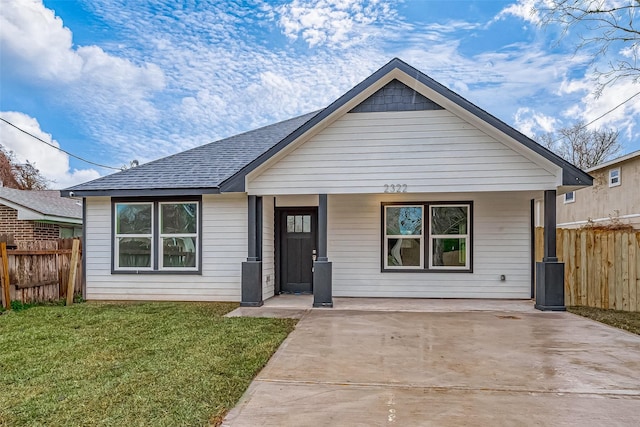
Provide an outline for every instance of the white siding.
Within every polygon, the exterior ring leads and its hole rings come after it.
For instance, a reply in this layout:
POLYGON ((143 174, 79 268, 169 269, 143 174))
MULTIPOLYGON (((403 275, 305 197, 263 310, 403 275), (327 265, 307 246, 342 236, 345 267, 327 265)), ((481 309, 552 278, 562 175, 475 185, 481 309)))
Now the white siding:
POLYGON ((204 195, 202 203, 202 275, 148 274, 111 274, 111 203, 108 197, 87 198, 86 221, 85 225, 87 238, 85 243, 87 296, 88 300, 148 300, 203 301, 240 301, 241 263, 247 259, 247 197, 243 193, 233 195, 204 195))
POLYGON ((274 215, 274 197, 263 197, 263 240, 262 267, 263 281, 262 285, 263 293, 263 300, 274 296, 275 282, 275 266, 274 262, 275 258, 274 233, 275 222, 274 215))
POLYGON ((257 171, 248 178, 248 193, 257 195, 276 194, 309 194, 382 193, 386 184, 407 184, 407 192, 418 193, 435 192, 510 191, 556 189, 556 176, 512 149, 445 110, 427 111, 368 113, 348 113, 283 157, 268 164, 262 172, 257 171))
POLYGON ((328 201, 328 256, 333 265, 333 296, 369 297, 460 298, 529 298, 531 289, 530 226, 530 201, 538 193, 476 193, 472 194, 457 194, 369 195, 330 195, 328 201), (421 273, 381 272, 381 201, 444 201, 448 200, 473 201, 473 273, 421 273), (506 281, 499 281, 502 274, 506 275, 506 281))

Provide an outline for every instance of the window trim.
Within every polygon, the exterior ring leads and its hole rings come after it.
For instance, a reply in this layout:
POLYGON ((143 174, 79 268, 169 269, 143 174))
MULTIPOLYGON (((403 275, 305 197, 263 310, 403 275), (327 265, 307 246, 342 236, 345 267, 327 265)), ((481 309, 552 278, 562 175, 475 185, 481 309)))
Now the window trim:
POLYGON ((135 201, 127 202, 121 201, 114 203, 113 216, 112 215, 113 231, 114 237, 112 241, 113 249, 113 266, 119 271, 149 271, 153 269, 153 262, 155 249, 153 242, 154 219, 155 214, 154 209, 154 204, 150 202, 135 201), (117 233, 117 209, 118 205, 149 205, 151 208, 151 222, 150 233, 130 234, 117 233), (123 238, 147 238, 151 240, 150 257, 150 267, 124 267, 116 266, 117 260, 119 260, 120 252, 119 254, 120 245, 115 242, 123 238))
POLYGON ((202 235, 203 211, 202 196, 185 196, 183 197, 120 197, 111 199, 111 274, 143 274, 180 275, 202 275, 202 235), (187 268, 174 267, 161 267, 162 260, 159 257, 162 252, 160 246, 162 242, 160 234, 160 203, 196 203, 198 211, 196 246, 196 268, 191 267, 187 268), (116 266, 117 255, 116 250, 116 205, 125 203, 129 204, 144 203, 152 203, 152 255, 150 268, 128 267, 123 268, 116 266))
POLYGON ((395 202, 381 202, 381 220, 380 253, 380 271, 383 273, 473 273, 473 242, 474 218, 473 201, 459 201, 417 201, 395 202), (424 222, 425 210, 429 211, 429 219, 431 214, 431 206, 447 206, 456 207, 462 205, 468 206, 468 232, 466 235, 468 240, 467 245, 467 268, 451 267, 429 267, 431 264, 431 243, 432 238, 430 234, 431 224, 424 222), (403 268, 394 267, 390 268, 386 268, 386 246, 385 242, 386 224, 386 206, 423 206, 422 247, 422 268, 411 267, 403 268), (428 238, 428 244, 424 243, 428 238))
POLYGON ((422 211, 421 214, 421 224, 422 231, 421 235, 386 235, 386 213, 387 211, 386 206, 383 210, 383 257, 383 268, 386 270, 414 270, 418 269, 420 270, 424 269, 425 262, 424 243, 425 238, 424 235, 424 228, 425 206, 421 204, 395 204, 389 206, 400 207, 420 207, 422 211), (389 239, 416 239, 416 238, 420 239, 420 266, 388 266, 388 258, 386 255, 388 252, 388 243, 389 239))
POLYGON ((437 204, 431 203, 429 206, 429 231, 428 236, 429 242, 428 267, 430 270, 447 271, 468 271, 470 268, 470 253, 471 249, 470 246, 471 212, 471 205, 460 203, 455 203, 437 204), (468 210, 467 217, 467 234, 437 235, 431 233, 432 208, 437 207, 459 207, 462 206, 466 206, 468 210), (443 239, 446 238, 465 238, 467 242, 465 249, 465 267, 447 266, 433 266, 433 259, 431 255, 433 250, 433 241, 436 239, 443 239))
POLYGON ((576 199, 575 190, 573 191, 571 191, 564 194, 564 204, 574 203, 576 199), (572 196, 570 199, 567 197, 570 193, 572 196))
POLYGON ((609 181, 609 188, 619 186, 621 185, 621 169, 622 168, 618 167, 617 168, 613 168, 609 170, 608 174, 609 178, 608 183, 609 181), (617 176, 615 177, 612 176, 614 172, 617 172, 617 176), (617 179, 617 182, 613 182, 614 179, 617 179))

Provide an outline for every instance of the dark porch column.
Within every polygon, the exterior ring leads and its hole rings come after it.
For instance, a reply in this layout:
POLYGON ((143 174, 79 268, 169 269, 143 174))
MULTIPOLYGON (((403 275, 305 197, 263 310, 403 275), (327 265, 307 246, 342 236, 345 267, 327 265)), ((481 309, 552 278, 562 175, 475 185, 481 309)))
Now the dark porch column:
POLYGON ((262 294, 262 211, 262 198, 254 195, 248 195, 248 236, 247 240, 248 250, 248 254, 247 261, 242 263, 241 292, 241 306, 246 307, 258 307, 263 305, 262 294))
POLYGON ((564 264, 559 262, 556 256, 556 190, 547 190, 544 194, 544 256, 542 262, 536 263, 536 308, 543 311, 565 311, 564 298, 564 264))
POLYGON ((327 254, 327 194, 320 194, 318 206, 317 245, 317 258, 313 264, 313 290, 314 298, 313 307, 333 307, 332 296, 332 264, 328 261, 327 254))

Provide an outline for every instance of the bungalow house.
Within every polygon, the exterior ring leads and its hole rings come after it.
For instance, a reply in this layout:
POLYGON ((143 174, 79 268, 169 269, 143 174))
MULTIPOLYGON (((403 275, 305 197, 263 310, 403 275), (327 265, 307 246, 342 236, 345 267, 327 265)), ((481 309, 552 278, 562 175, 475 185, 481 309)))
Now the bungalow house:
POLYGON ((0 187, 0 235, 0 239, 13 246, 23 242, 30 242, 80 236, 82 232, 82 210, 81 201, 60 197, 60 192, 53 190, 22 190, 4 187, 0 187))
POLYGON ((610 223, 613 219, 623 224, 629 224, 636 229, 640 229, 640 151, 636 151, 595 166, 586 170, 594 179, 594 185, 578 191, 568 192, 561 196, 557 204, 557 226, 563 228, 576 228, 586 225, 589 221, 595 225, 610 223))
MULTIPOLYGON (((86 299, 240 301, 243 306, 260 306, 266 298, 285 292, 314 294, 314 307, 332 306, 332 297, 503 298, 532 298, 532 200, 544 195, 547 229, 555 229, 555 195, 591 185, 591 177, 401 60, 394 59, 324 109, 183 152, 61 191, 64 195, 84 198, 86 299)), ((545 260, 537 266, 537 307, 546 310, 564 310, 563 267, 555 257, 555 233, 547 233, 545 260)))

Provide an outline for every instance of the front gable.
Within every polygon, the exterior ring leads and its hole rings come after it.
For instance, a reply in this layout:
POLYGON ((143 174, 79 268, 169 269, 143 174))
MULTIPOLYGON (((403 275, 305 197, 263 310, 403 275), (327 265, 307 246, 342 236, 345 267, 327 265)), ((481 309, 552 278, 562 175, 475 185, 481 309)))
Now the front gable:
POLYGON ((395 66, 374 80, 362 83, 322 112, 308 128, 299 130, 298 134, 247 175, 245 187, 248 194, 319 194, 380 193, 398 188, 408 192, 518 191, 523 190, 550 190, 563 186, 563 167, 531 149, 471 111, 459 99, 451 99, 451 93, 442 94, 395 66))

